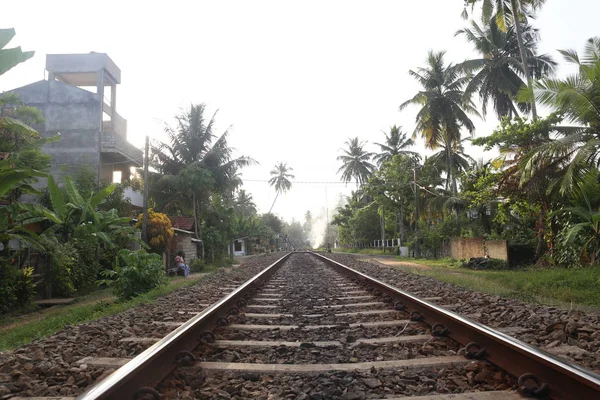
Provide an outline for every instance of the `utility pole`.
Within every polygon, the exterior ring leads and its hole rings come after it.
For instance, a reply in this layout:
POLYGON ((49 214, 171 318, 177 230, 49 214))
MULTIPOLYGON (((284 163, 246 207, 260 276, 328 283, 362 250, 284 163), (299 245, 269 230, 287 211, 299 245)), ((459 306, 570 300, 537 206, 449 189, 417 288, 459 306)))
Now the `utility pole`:
POLYGON ((414 184, 414 190, 415 212, 415 258, 420 256, 419 241, 418 235, 419 231, 419 225, 418 227, 419 217, 419 209, 418 198, 417 175, 417 167, 415 161, 415 166, 413 170, 414 184))
POLYGON ((148 175, 149 151, 149 137, 150 136, 146 135, 145 143, 144 162, 144 170, 143 174, 144 184, 143 210, 142 236, 142 240, 146 243, 148 243, 147 231, 148 221, 148 192, 149 188, 148 175))
POLYGON ((328 244, 330 239, 330 230, 329 226, 328 209, 328 202, 327 185, 325 188, 326 206, 326 222, 327 226, 326 235, 327 236, 325 241, 327 245, 328 244))

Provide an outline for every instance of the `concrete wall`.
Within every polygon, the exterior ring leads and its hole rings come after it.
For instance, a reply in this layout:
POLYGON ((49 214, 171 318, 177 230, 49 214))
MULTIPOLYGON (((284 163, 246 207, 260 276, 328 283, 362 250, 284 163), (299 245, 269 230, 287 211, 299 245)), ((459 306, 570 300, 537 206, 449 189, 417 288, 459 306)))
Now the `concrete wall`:
POLYGON ((484 257, 485 255, 484 251, 483 238, 452 238, 450 241, 450 254, 452 258, 459 259, 468 259, 476 257, 484 257))
POLYGON ((191 235, 184 233, 176 231, 173 239, 171 243, 170 250, 172 254, 176 254, 179 251, 183 251, 185 254, 185 261, 188 266, 190 261, 197 258, 197 248, 195 243, 191 241, 191 235))
POLYGON ((51 174, 60 180, 64 175, 69 174, 80 168, 91 168, 94 172, 98 173, 101 122, 100 103, 94 93, 56 81, 48 81, 44 80, 13 90, 26 105, 38 108, 41 112, 45 120, 43 125, 34 127, 46 138, 60 133, 60 141, 44 146, 43 151, 53 157, 51 170, 51 174))
POLYGON ((493 240, 487 241, 482 238, 450 238, 450 256, 455 259, 466 259, 484 257, 486 254, 493 258, 508 260, 507 242, 504 240, 493 240))
POLYGON ((508 262, 508 248, 506 240, 488 240, 490 241, 485 241, 485 245, 487 250, 487 254, 492 258, 507 260, 508 262))

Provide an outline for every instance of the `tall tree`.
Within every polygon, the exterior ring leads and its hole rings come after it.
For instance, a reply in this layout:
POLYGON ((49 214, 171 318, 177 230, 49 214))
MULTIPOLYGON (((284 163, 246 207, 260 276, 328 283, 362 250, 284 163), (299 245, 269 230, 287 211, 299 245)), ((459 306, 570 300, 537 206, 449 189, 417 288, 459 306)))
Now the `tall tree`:
MULTIPOLYGON (((474 160, 467 154, 466 154, 462 143, 455 143, 453 148, 448 151, 444 145, 440 146, 440 150, 431 156, 428 160, 429 163, 434 166, 438 171, 446 173, 446 180, 445 189, 450 190, 453 194, 457 193, 456 181, 458 176, 468 171, 474 160), (450 158, 450 163, 448 163, 448 154, 450 158), (450 181, 450 177, 456 178, 450 181)), ((463 139, 464 141, 468 139, 463 139)))
POLYGON ((412 157, 420 157, 416 152, 409 151, 406 149, 415 144, 411 138, 407 138, 406 133, 403 132, 401 127, 394 125, 389 129, 389 134, 384 132, 385 138, 385 144, 375 143, 375 144, 380 147, 380 153, 376 154, 373 159, 378 165, 380 167, 386 162, 391 160, 395 155, 409 155, 412 157))
POLYGON ((364 149, 365 142, 360 142, 357 136, 346 141, 347 149, 342 149, 344 154, 336 158, 344 164, 338 169, 338 173, 342 172, 342 181, 347 183, 354 179, 356 180, 357 189, 365 183, 372 174, 375 169, 374 165, 370 161, 375 154, 364 149))
MULTIPOLYGON (((416 117, 416 124, 414 135, 420 134, 425 140, 426 148, 435 149, 442 147, 446 148, 447 167, 448 173, 452 174, 452 166, 453 162, 452 151, 462 141, 461 129, 465 128, 469 133, 474 134, 475 126, 467 114, 479 115, 473 102, 465 96, 463 89, 469 82, 470 76, 464 74, 462 68, 451 64, 446 65, 444 61, 445 51, 437 52, 429 51, 426 67, 421 67, 414 71, 408 72, 424 87, 413 98, 400 105, 400 111, 411 105, 417 105, 421 107, 416 117)), ((456 176, 448 176, 449 181, 455 182, 456 176)), ((456 185, 454 182, 453 187, 454 196, 456 194, 456 185)))
MULTIPOLYGON (((526 21, 526 16, 531 16, 540 9, 545 4, 546 0, 465 0, 465 5, 470 4, 474 7, 476 3, 482 2, 482 19, 485 24, 492 18, 496 19, 501 29, 506 30, 512 23, 516 33, 520 56, 520 59, 529 88, 531 88, 533 81, 528 62, 527 52, 523 36, 522 25, 520 22, 526 21)), ((537 111, 535 102, 532 98, 531 106, 532 116, 537 118, 537 111)))
POLYGON ((257 163, 249 157, 243 156, 232 159, 232 150, 227 144, 228 129, 218 137, 213 133, 216 112, 208 121, 205 116, 206 106, 202 104, 196 105, 192 104, 189 109, 182 111, 176 118, 176 127, 165 126, 165 131, 169 139, 169 143, 159 143, 153 147, 154 159, 153 165, 159 173, 154 175, 150 188, 152 196, 161 210, 170 205, 185 211, 192 211, 195 221, 196 234, 199 238, 199 214, 202 202, 208 202, 211 193, 231 192, 239 183, 238 169, 257 163))
MULTIPOLYGON (((474 72, 474 76, 466 87, 465 94, 469 96, 478 91, 482 106, 483 115, 486 115, 488 102, 492 102, 498 120, 505 116, 511 117, 519 115, 517 107, 523 112, 531 112, 531 105, 526 102, 519 102, 515 105, 517 95, 520 88, 527 84, 523 80, 524 75, 522 63, 518 61, 520 56, 520 51, 514 26, 509 27, 506 31, 501 30, 498 25, 497 20, 492 18, 483 29, 473 20, 471 29, 467 28, 457 31, 456 35, 463 35, 474 47, 481 57, 466 61, 461 64, 468 72, 474 72)), ((538 31, 530 26, 523 24, 523 37, 527 58, 527 62, 533 75, 537 79, 552 73, 556 64, 548 55, 537 55, 538 31)))
POLYGON ((238 213, 243 217, 249 217, 256 214, 256 206, 254 202, 253 203, 253 198, 251 194, 242 189, 240 189, 237 193, 235 200, 235 204, 238 210, 238 213))
MULTIPOLYGON (((581 56, 574 50, 560 50, 566 61, 578 66, 578 72, 563 79, 544 79, 535 83, 533 93, 536 99, 543 104, 554 108, 570 122, 575 123, 573 127, 554 126, 554 131, 563 137, 547 142, 534 148, 524 165, 523 184, 542 171, 549 161, 562 167, 559 185, 560 191, 563 194, 576 187, 576 183, 581 182, 590 171, 600 165, 600 37, 588 39, 581 56)), ((531 96, 531 92, 523 94, 531 96)))
POLYGON ((269 211, 270 214, 277 199, 279 194, 287 191, 291 189, 292 184, 290 180, 296 177, 290 172, 294 169, 287 166, 287 163, 280 162, 275 165, 274 169, 270 171, 270 175, 272 176, 269 181, 269 185, 274 187, 276 191, 276 196, 272 205, 269 211))

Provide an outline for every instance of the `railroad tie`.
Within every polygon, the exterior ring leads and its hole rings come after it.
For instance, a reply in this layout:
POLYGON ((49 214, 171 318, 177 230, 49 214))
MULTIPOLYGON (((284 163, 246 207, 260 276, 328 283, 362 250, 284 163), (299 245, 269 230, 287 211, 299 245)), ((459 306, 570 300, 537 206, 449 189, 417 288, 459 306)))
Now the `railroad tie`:
MULTIPOLYGON (((442 394, 412 397, 411 400, 521 400, 523 399, 518 393, 510 391, 492 391, 488 392, 476 392, 456 394, 442 394)), ((12 397, 11 400, 76 400, 76 397, 55 396, 43 397, 12 397)), ((384 399, 379 400, 403 400, 408 399, 405 397, 392 397, 384 399)))
MULTIPOLYGON (((410 400, 523 400, 523 397, 516 392, 512 391, 491 391, 487 392, 475 392, 455 394, 440 394, 410 397, 410 400)), ((378 400, 408 400, 408 397, 391 397, 378 400)))
POLYGON ((316 374, 334 371, 342 371, 371 370, 372 368, 383 369, 398 369, 411 370, 427 368, 442 368, 465 365, 474 362, 461 356, 446 356, 444 357, 437 357, 402 360, 397 360, 335 364, 331 363, 319 364, 271 364, 249 363, 211 362, 199 362, 194 364, 207 372, 237 372, 275 374, 284 374, 288 373, 297 374, 316 374))
POLYGON ((369 322, 353 323, 345 325, 338 324, 316 325, 305 325, 301 326, 297 325, 265 325, 243 324, 231 324, 223 327, 227 329, 252 330, 286 330, 299 329, 312 330, 325 328, 350 327, 348 328, 364 327, 398 326, 403 326, 409 323, 417 323, 407 320, 393 320, 391 321, 379 321, 369 322))
POLYGON ((320 308, 324 309, 331 308, 335 308, 356 307, 366 307, 377 306, 381 306, 385 304, 384 302, 367 302, 363 303, 353 303, 334 305, 330 305, 314 306, 314 308, 320 308))
MULTIPOLYGON (((347 344, 350 347, 355 347, 361 344, 377 345, 382 344, 399 343, 414 342, 412 343, 427 342, 433 338, 429 335, 405 335, 398 336, 375 338, 360 338, 347 344)), ((294 342, 286 341, 266 341, 244 340, 217 340, 211 344, 217 347, 278 347, 282 346, 289 347, 302 347, 303 342, 298 341, 294 342)), ((143 337, 128 337, 120 340, 120 342, 152 344, 160 340, 159 338, 143 337)), ((319 347, 343 347, 342 343, 338 341, 312 341, 307 343, 319 347)))

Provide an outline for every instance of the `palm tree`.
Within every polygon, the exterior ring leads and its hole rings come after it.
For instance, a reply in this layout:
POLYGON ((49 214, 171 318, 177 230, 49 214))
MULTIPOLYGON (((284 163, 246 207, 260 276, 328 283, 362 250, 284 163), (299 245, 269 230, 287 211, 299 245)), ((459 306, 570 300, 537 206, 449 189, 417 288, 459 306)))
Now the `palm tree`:
POLYGON ((559 190, 562 195, 570 190, 577 187, 577 183, 582 181, 589 171, 600 166, 600 38, 596 37, 588 39, 581 57, 575 50, 561 50, 560 52, 568 63, 576 64, 579 68, 579 72, 563 79, 544 79, 534 83, 533 92, 536 100, 545 105, 553 107, 577 126, 561 127, 555 126, 555 132, 563 136, 556 140, 550 140, 534 149, 524 162, 522 184, 526 182, 545 168, 549 161, 563 168, 559 182, 559 190))
MULTIPOLYGON (((446 177, 445 190, 449 190, 454 194, 458 193, 457 186, 457 177, 461 174, 466 173, 474 162, 473 158, 466 154, 462 143, 457 143, 449 152, 445 145, 440 146, 440 150, 431 156, 428 160, 430 164, 434 166, 438 171, 446 173, 446 177), (448 165, 448 153, 450 156, 451 163, 448 165), (450 164, 450 170, 448 168, 450 164)), ((463 139, 462 142, 463 142, 470 139, 463 139)))
POLYGON ((270 175, 272 176, 269 181, 269 185, 275 187, 276 192, 276 196, 272 205, 269 211, 269 215, 277 199, 279 194, 287 191, 291 189, 292 183, 289 179, 293 179, 296 177, 290 172, 294 169, 286 165, 288 164, 280 162, 275 165, 274 169, 270 171, 270 175))
POLYGON ((244 217, 249 217, 256 214, 256 206, 253 200, 252 195, 248 193, 245 190, 241 189, 237 192, 236 200, 235 198, 235 203, 238 209, 241 216, 244 217))
MULTIPOLYGON (((522 79, 524 75, 522 65, 518 60, 520 52, 514 27, 508 28, 505 32, 500 29, 495 18, 491 19, 483 30, 474 20, 471 29, 467 28, 457 31, 456 35, 464 35, 468 42, 472 43, 481 57, 463 62, 461 66, 468 72, 475 72, 475 74, 465 89, 465 94, 469 96, 478 90, 482 106, 483 116, 487 114, 487 105, 490 100, 499 119, 505 116, 511 117, 519 115, 517 107, 523 112, 531 111, 531 105, 526 102, 519 102, 515 108, 515 102, 519 89, 526 84, 522 79)), ((536 55, 536 49, 539 38, 538 32, 529 25, 523 25, 523 37, 526 50, 528 64, 534 77, 538 79, 553 72, 556 63, 547 55, 536 55)))
POLYGON ((344 154, 336 158, 344 163, 337 172, 342 174, 342 181, 349 182, 353 179, 356 179, 357 190, 364 183, 365 183, 372 174, 375 168, 374 166, 370 161, 375 154, 367 151, 363 148, 366 142, 360 142, 357 136, 346 141, 347 149, 343 149, 344 154))
MULTIPOLYGON (((451 175, 453 170, 452 166, 453 162, 452 150, 461 142, 461 129, 466 128, 468 132, 472 134, 476 128, 467 113, 479 115, 473 102, 464 95, 463 88, 468 84, 470 76, 464 74, 462 68, 450 64, 445 66, 444 59, 445 52, 436 52, 430 51, 428 55, 427 66, 418 68, 417 71, 410 71, 410 75, 416 78, 423 88, 411 99, 400 105, 400 111, 412 104, 421 106, 416 118, 416 127, 413 135, 420 134, 425 140, 426 147, 433 149, 444 147, 447 153, 447 170, 451 175)), ((448 176, 449 181, 456 180, 454 176, 448 176)), ((454 183, 453 188, 457 187, 454 183)))
MULTIPOLYGON (((527 51, 524 41, 521 22, 528 16, 532 15, 540 9, 544 5, 546 0, 465 0, 465 5, 470 4, 474 7, 476 3, 482 1, 482 19, 485 24, 493 17, 498 21, 499 27, 503 30, 507 30, 511 22, 515 29, 520 56, 520 59, 529 88, 532 88, 532 76, 529 69, 527 51)), ((531 106, 532 115, 535 119, 537 116, 535 101, 532 101, 531 106)))
POLYGON ((391 160, 394 155, 408 155, 412 157, 419 158, 419 154, 405 149, 415 144, 412 139, 406 137, 406 133, 403 132, 401 127, 394 126, 390 127, 389 136, 387 133, 383 132, 385 136, 385 144, 375 143, 376 145, 380 147, 381 152, 373 157, 373 160, 377 162, 378 166, 381 167, 386 162, 391 160))
POLYGON ((150 186, 154 200, 158 203, 159 208, 163 209, 170 205, 177 204, 180 209, 193 209, 196 230, 195 235, 199 235, 199 220, 198 215, 202 196, 207 200, 211 192, 221 193, 230 191, 241 183, 237 174, 239 169, 257 163, 251 158, 243 156, 236 158, 232 158, 232 149, 227 144, 228 129, 218 137, 213 132, 216 112, 207 122, 204 115, 206 108, 205 104, 193 105, 188 109, 181 112, 176 118, 178 125, 174 128, 166 126, 165 131, 169 138, 169 144, 159 143, 153 147, 154 159, 154 166, 159 173, 154 176, 150 186))

